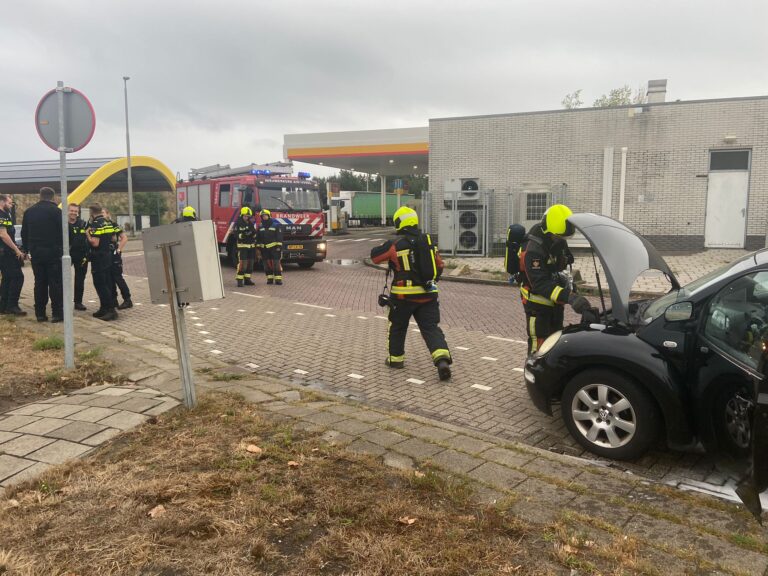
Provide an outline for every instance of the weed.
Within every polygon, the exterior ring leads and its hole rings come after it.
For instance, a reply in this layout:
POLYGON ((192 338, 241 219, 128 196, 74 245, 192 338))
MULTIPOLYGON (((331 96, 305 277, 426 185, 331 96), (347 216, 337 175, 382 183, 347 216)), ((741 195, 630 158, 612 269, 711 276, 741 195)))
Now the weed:
POLYGON ((79 352, 77 355, 79 359, 85 361, 92 360, 101 356, 103 349, 100 347, 96 347, 87 351, 79 352))
POLYGON ((219 372, 211 374, 210 379, 213 381, 224 382, 233 381, 237 381, 241 380, 245 378, 244 374, 233 373, 223 372, 219 372))
POLYGON ((50 336, 35 341, 33 344, 33 349, 39 351, 55 350, 59 350, 64 348, 64 341, 61 337, 57 336, 50 336))

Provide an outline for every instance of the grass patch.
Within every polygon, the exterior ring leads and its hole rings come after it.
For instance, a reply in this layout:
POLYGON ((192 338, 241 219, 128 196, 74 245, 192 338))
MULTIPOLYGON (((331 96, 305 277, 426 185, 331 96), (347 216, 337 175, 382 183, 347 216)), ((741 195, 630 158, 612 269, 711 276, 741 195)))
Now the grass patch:
POLYGON ((65 344, 63 339, 58 336, 51 336, 43 338, 36 340, 33 344, 33 349, 38 351, 59 350, 63 349, 65 344))
POLYGON ((210 380, 215 381, 224 382, 233 381, 237 381, 241 380, 245 378, 245 374, 222 372, 217 372, 209 375, 210 380))
POLYGON ((92 360, 100 357, 103 351, 101 347, 95 347, 95 348, 77 353, 77 358, 81 360, 92 360))

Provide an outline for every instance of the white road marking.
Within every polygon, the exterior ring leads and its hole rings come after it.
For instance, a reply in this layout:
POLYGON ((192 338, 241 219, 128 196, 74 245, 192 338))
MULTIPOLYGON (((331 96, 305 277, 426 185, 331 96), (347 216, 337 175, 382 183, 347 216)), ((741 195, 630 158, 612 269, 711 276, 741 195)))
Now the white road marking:
POLYGON ((368 318, 365 316, 357 316, 357 319, 367 320, 368 318))
POLYGON ((307 307, 320 309, 325 310, 331 310, 334 308, 328 307, 326 307, 318 305, 303 303, 298 302, 294 302, 295 305, 298 305, 307 307))
POLYGON ((242 313, 246 312, 246 310, 242 309, 238 309, 237 312, 242 313))
POLYGON ((300 312, 296 312, 293 314, 297 315, 302 316, 306 315, 304 313, 300 312))
POLYGON ((367 238, 360 238, 362 239, 358 239, 352 240, 355 242, 360 242, 369 241, 369 239, 367 238))
POLYGON ((266 311, 266 314, 275 314, 275 312, 273 311, 266 311))
POLYGON ((513 343, 522 344, 528 344, 526 343, 528 342, 515 339, 501 337, 497 336, 492 336, 490 335, 486 338, 490 339, 509 342, 513 343))
POLYGON ((412 325, 417 325, 417 322, 413 321, 409 321, 409 324, 412 325))
MULTIPOLYGON (((250 297, 257 298, 263 298, 263 296, 259 295, 245 293, 234 291, 231 293, 234 294, 250 297)), ((217 308, 211 308, 214 310, 217 308)))
POLYGON ((134 305, 136 306, 140 306, 143 304, 140 302, 135 302, 134 305))
POLYGON ((259 367, 259 365, 249 362, 245 364, 245 367, 250 369, 253 370, 258 369, 259 367))
POLYGON ((337 316, 334 314, 325 314, 324 316, 327 317, 334 318, 337 316))
POLYGON ((456 346, 455 349, 459 350, 466 351, 470 350, 470 348, 460 346, 456 346))
POLYGON ((194 325, 198 327, 203 327, 206 326, 202 323, 195 323, 194 325))
POLYGON ((352 240, 351 238, 346 238, 348 239, 344 239, 334 240, 339 243, 344 242, 348 242, 352 240))
POLYGON ((201 318, 196 316, 192 316, 191 319, 194 320, 200 320, 201 318))
POLYGON ((375 242, 380 242, 380 239, 371 239, 368 241, 375 242))
POLYGON ((210 333, 207 331, 199 331, 198 333, 202 335, 207 335, 210 333))
POLYGON ((93 300, 89 300, 86 302, 90 303, 94 303, 97 301, 93 300))
POLYGON ((218 350, 211 350, 211 354, 213 354, 217 355, 222 354, 222 351, 218 350))
POLYGON ((159 304, 160 307, 166 307, 169 305, 165 304, 159 304))
POLYGON ((353 374, 348 374, 348 377, 355 379, 362 379, 365 377, 363 376, 358 374, 352 373, 353 374))
POLYGON ((220 309, 217 307, 213 307, 209 309, 213 311, 217 311, 220 309))
POLYGON ((217 342, 215 340, 207 339, 206 339, 202 341, 207 344, 213 344, 217 342))
POLYGON ((474 384, 470 387, 473 388, 478 389, 484 391, 488 391, 492 390, 492 387, 487 386, 479 384, 474 384))
POLYGON ((304 370, 299 369, 295 369, 293 372, 297 374, 303 375, 308 374, 308 372, 304 370))
POLYGON ((524 369, 520 368, 513 368, 513 371, 520 372, 524 372, 524 369))
POLYGON ((419 332, 420 334, 420 330, 419 328, 415 328, 411 330, 413 331, 411 332, 419 332))
POLYGON ((425 383, 425 381, 414 378, 410 378, 405 381, 414 384, 420 385, 425 383))
POLYGON ((488 361, 497 361, 497 358, 484 356, 480 358, 488 361))
POLYGON ((387 320, 388 318, 385 316, 376 315, 375 318, 379 319, 383 319, 387 320))

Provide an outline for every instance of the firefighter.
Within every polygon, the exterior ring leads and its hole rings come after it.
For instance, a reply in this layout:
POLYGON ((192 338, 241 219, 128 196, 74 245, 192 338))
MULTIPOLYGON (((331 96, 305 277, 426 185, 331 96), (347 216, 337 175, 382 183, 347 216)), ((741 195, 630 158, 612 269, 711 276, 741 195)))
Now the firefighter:
POLYGON ((77 204, 69 204, 68 209, 69 236, 71 261, 74 268, 74 310, 84 311, 87 309, 83 303, 84 286, 88 268, 88 260, 89 244, 85 232, 88 224, 80 217, 80 206, 77 204))
POLYGON ((131 309, 133 306, 130 290, 123 276, 123 267, 122 252, 128 240, 127 236, 123 229, 112 220, 109 212, 104 210, 105 217, 110 223, 113 229, 113 233, 110 239, 111 263, 111 290, 114 306, 119 310, 131 309), (118 289, 124 301, 118 305, 118 289))
POLYGON ((281 257, 283 234, 280 224, 275 220, 271 218, 271 212, 265 208, 260 211, 260 226, 257 233, 257 247, 267 279, 267 284, 283 285, 283 281, 281 261, 281 257))
POLYGON ((86 230, 86 236, 91 247, 90 257, 91 261, 91 270, 94 286, 98 294, 100 305, 99 310, 92 315, 105 321, 117 320, 118 316, 111 291, 112 285, 111 273, 112 265, 111 241, 115 231, 111 222, 105 218, 102 206, 98 204, 94 204, 89 207, 91 219, 89 226, 86 230))
POLYGON ((390 240, 372 249, 371 256, 374 263, 388 262, 389 270, 394 272, 390 290, 389 309, 388 356, 385 363, 391 368, 404 369, 405 341, 411 317, 415 318, 423 338, 431 354, 432 361, 437 368, 440 380, 448 380, 451 376, 452 358, 443 333, 439 326, 440 314, 437 283, 443 271, 443 262, 436 247, 432 244, 430 236, 419 231, 417 214, 412 208, 402 207, 394 213, 393 221, 399 237, 394 241, 390 240))
POLYGON ((567 245, 566 238, 572 236, 575 230, 568 218, 573 212, 566 206, 559 203, 550 207, 545 213, 540 223, 532 226, 520 251, 520 272, 519 276, 521 297, 526 315, 526 325, 528 336, 528 354, 533 354, 548 336, 563 328, 564 316, 564 306, 569 303, 577 314, 581 314, 592 308, 590 302, 584 297, 575 293, 569 284, 565 275, 560 273, 574 260, 567 245))
POLYGON ((20 316, 26 316, 26 312, 20 309, 18 303, 24 280, 22 265, 25 255, 17 246, 15 240, 15 229, 11 212, 11 200, 8 195, 0 194, 0 273, 2 277, 0 281, 0 314, 20 316))
POLYGON ((252 209, 246 206, 241 208, 239 217, 235 225, 237 244, 238 261, 236 278, 238 287, 255 285, 251 279, 255 257, 256 239, 256 232, 252 219, 253 213, 252 209))
POLYGON ((182 216, 173 221, 176 223, 180 223, 190 221, 197 221, 196 211, 193 206, 186 206, 182 211, 182 216))

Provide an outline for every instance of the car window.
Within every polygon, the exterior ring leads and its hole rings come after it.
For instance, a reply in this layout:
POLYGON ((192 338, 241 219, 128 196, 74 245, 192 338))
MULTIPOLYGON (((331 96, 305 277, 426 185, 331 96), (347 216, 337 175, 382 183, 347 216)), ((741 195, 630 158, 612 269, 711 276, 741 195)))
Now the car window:
POLYGON ((768 271, 762 271, 740 277, 723 288, 711 301, 706 312, 703 331, 705 337, 728 354, 757 370, 763 351, 764 342, 768 342, 768 271))

